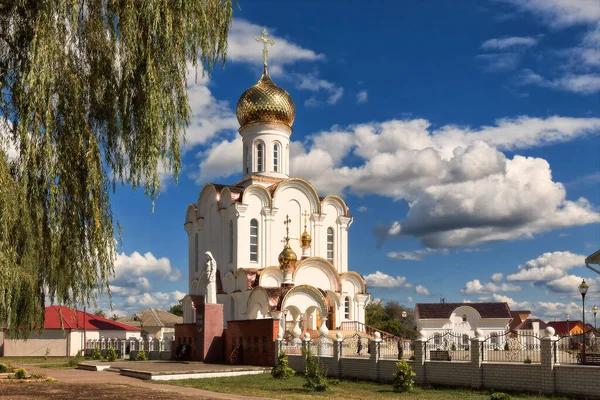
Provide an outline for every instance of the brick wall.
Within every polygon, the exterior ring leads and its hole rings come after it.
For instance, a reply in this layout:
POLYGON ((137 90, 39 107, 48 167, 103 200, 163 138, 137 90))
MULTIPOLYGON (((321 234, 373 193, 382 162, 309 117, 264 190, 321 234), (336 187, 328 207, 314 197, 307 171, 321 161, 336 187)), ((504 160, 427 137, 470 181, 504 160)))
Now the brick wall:
POLYGON ((258 320, 228 321, 228 325, 224 332, 224 348, 225 362, 229 362, 232 350, 240 345, 240 339, 242 343, 239 363, 246 365, 274 366, 276 361, 276 345, 275 339, 278 333, 279 320, 273 319, 260 319, 258 320))
POLYGON ((470 386, 472 381, 472 364, 468 362, 453 361, 451 362, 439 361, 430 361, 425 363, 426 375, 426 380, 428 384, 448 386, 457 386, 461 387, 470 386))
POLYGON ((554 367, 555 377, 555 384, 556 390, 562 393, 568 394, 590 396, 591 392, 596 396, 591 398, 600 398, 600 367, 596 366, 562 365, 557 365, 554 367))
POLYGON ((541 364, 507 363, 482 363, 483 377, 483 387, 485 388, 512 391, 520 391, 537 392, 541 391, 541 364))

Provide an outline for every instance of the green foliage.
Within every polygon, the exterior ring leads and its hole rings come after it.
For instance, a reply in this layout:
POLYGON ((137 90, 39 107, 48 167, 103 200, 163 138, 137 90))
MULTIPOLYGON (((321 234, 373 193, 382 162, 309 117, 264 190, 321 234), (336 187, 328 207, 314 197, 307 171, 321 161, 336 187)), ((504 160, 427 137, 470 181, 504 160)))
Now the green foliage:
POLYGON ((148 359, 146 354, 144 350, 141 350, 137 353, 135 361, 146 361, 148 359))
POLYGON ((19 368, 15 370, 14 374, 14 378, 19 379, 25 379, 27 375, 27 374, 26 370, 22 368, 19 368))
POLYGON ((504 350, 507 351, 511 350, 510 349, 508 342, 505 342, 504 346, 504 350))
POLYGON ((106 318, 106 314, 104 310, 100 309, 96 309, 98 310, 95 310, 93 314, 96 316, 97 316, 101 317, 106 318))
POLYGON ((401 360, 396 363, 397 369, 393 376, 393 381, 392 386, 396 392, 407 392, 413 389, 414 383, 414 378, 416 375, 408 364, 405 360, 401 360))
POLYGON ((291 377, 295 375, 295 371, 289 367, 288 363, 289 363, 287 355, 283 352, 278 355, 278 362, 276 366, 272 369, 271 373, 274 378, 279 379, 286 379, 291 377))
POLYGON ((374 327, 388 333, 406 338, 416 338, 414 311, 401 305, 395 301, 389 301, 384 305, 382 300, 378 302, 370 302, 365 308, 366 324, 374 327), (402 312, 406 312, 407 316, 402 318, 402 312))
POLYGON ((452 343, 451 348, 452 351, 456 351, 457 348, 455 343, 452 343))
POLYGON ((409 358, 409 360, 414 361, 416 360, 416 356, 415 355, 411 355, 409 358))
POLYGON ((69 358, 66 363, 66 366, 71 368, 75 368, 83 359, 84 358, 82 353, 80 349, 76 354, 75 356, 69 358))
POLYGON ((501 392, 497 392, 492 394, 490 399, 493 400, 510 400, 511 398, 511 396, 506 393, 501 392))
POLYGON ((117 353, 113 346, 111 346, 108 351, 106 357, 109 362, 114 362, 118 357, 117 353))
POLYGON ((228 32, 233 16, 233 0, 190 0, 141 2, 89 0, 2 1, 0 9, 0 142, 0 269, 0 320, 7 324, 10 336, 27 336, 43 325, 45 297, 75 308, 93 303, 97 294, 108 288, 116 255, 115 232, 109 196, 119 183, 131 184, 134 189, 142 186, 154 205, 160 191, 160 167, 177 176, 180 170, 180 148, 191 114, 187 93, 189 65, 209 74, 216 65, 225 62, 228 32), (7 148, 16 149, 14 157, 9 158, 7 148))
POLYGON ((525 364, 531 364, 532 362, 532 361, 528 355, 527 357, 524 361, 525 364))
POLYGON ((312 354, 310 348, 302 349, 305 359, 305 370, 304 374, 305 382, 304 387, 312 391, 316 391, 321 392, 327 390, 329 387, 329 383, 326 377, 326 371, 319 357, 312 354))
POLYGON ((98 360, 102 359, 102 355, 101 352, 100 347, 95 347, 93 351, 92 352, 92 359, 94 360, 98 360))
POLYGON ((9 371, 9 367, 5 364, 4 363, 0 363, 0 373, 5 373, 9 371))
POLYGON ((177 305, 172 305, 168 311, 169 313, 182 317, 183 315, 182 305, 180 304, 175 304, 177 305))

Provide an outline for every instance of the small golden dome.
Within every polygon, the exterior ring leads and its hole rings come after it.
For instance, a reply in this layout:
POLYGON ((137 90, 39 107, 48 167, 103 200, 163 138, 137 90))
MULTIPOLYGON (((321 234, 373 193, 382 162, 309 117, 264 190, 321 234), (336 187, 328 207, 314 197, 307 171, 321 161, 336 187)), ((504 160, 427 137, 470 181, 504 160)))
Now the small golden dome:
POLYGON ((293 251, 289 245, 289 243, 286 243, 285 247, 279 255, 278 260, 281 268, 285 268, 294 267, 297 260, 297 256, 294 251, 293 251))
POLYGON ((263 74, 257 84, 247 89, 240 97, 237 104, 236 115, 241 127, 256 122, 277 122, 291 127, 294 121, 295 115, 295 106, 291 97, 288 92, 274 84, 267 71, 266 65, 263 74))
POLYGON ((310 248, 312 240, 312 239, 309 233, 305 230, 302 234, 300 238, 301 248, 310 248))

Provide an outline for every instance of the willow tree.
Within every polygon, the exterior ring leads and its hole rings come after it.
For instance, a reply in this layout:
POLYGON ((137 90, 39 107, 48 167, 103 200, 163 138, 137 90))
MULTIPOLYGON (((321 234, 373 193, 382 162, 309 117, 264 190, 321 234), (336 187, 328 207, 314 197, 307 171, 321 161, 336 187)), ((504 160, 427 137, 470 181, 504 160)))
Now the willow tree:
POLYGON ((204 74, 225 61, 228 32, 232 18, 232 0, 0 0, 0 122, 3 126, 0 147, 0 320, 21 333, 30 333, 42 323, 46 297, 74 307, 93 303, 96 294, 108 288, 116 253, 115 231, 109 199, 117 185, 125 183, 142 188, 153 203, 159 192, 159 166, 166 168, 176 176, 180 169, 180 147, 191 113, 186 92, 186 75, 191 65, 204 74))

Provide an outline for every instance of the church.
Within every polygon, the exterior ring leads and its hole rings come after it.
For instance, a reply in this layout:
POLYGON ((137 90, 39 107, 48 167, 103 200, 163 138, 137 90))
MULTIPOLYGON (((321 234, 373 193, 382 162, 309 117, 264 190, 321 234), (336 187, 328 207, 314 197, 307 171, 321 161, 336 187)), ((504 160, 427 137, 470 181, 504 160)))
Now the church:
POLYGON ((355 330, 365 322, 365 305, 368 295, 365 281, 361 275, 348 269, 348 234, 353 218, 344 200, 336 195, 320 197, 311 183, 303 179, 290 176, 290 142, 296 110, 290 94, 275 84, 269 75, 267 67, 267 45, 275 43, 264 34, 254 39, 263 43, 263 72, 258 82, 240 95, 236 111, 242 143, 243 161, 242 166, 243 178, 233 185, 207 183, 200 191, 197 202, 188 206, 184 226, 188 236, 189 262, 189 294, 182 301, 185 324, 196 323, 194 299, 204 295, 205 303, 223 304, 224 325, 231 321, 266 319, 279 320, 279 332, 297 337, 307 331, 317 331, 322 334, 338 329, 355 330))

